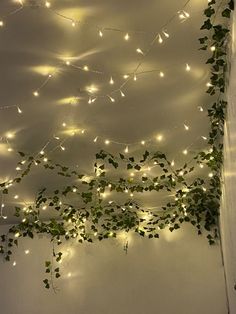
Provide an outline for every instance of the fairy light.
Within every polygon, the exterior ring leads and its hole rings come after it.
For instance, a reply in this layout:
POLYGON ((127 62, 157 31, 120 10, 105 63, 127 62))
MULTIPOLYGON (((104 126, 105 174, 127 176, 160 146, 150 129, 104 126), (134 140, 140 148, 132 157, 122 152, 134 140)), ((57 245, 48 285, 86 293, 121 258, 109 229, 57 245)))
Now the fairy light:
POLYGON ((161 45, 163 42, 163 40, 160 34, 158 36, 158 41, 161 45))
POLYGON ((136 51, 138 53, 144 55, 143 51, 139 48, 137 48, 136 51))
POLYGON ((40 155, 44 155, 45 153, 42 149, 40 152, 40 155))
POLYGON ((103 37, 103 33, 100 29, 99 31, 99 36, 102 37, 103 37))
POLYGON ((84 71, 89 71, 89 68, 86 64, 83 68, 84 71))
POLYGON ((120 91, 121 97, 125 97, 125 95, 121 89, 120 91))
POLYGON ((9 131, 6 135, 6 136, 8 139, 12 139, 14 136, 14 134, 10 132, 9 131))
POLYGON ((211 179, 213 177, 213 173, 209 173, 208 175, 211 179))
POLYGON ((16 265, 16 261, 14 261, 12 265, 15 267, 16 265))
POLYGON ((60 149, 63 151, 65 151, 65 147, 61 145, 60 144, 60 149))
POLYGON ((71 25, 73 26, 71 27, 75 27, 76 25, 75 21, 72 21, 71 25))
POLYGON ((126 153, 130 152, 129 151, 129 147, 127 145, 124 151, 126 153))
POLYGON ((164 77, 164 73, 162 72, 159 73, 160 77, 164 77))
POLYGON ((3 27, 4 25, 4 23, 1 19, 0 21, 0 27, 3 27))
POLYGON ((129 78, 129 75, 125 74, 126 75, 123 75, 124 80, 125 79, 129 78))
POLYGON ((107 145, 111 144, 110 143, 110 139, 109 141, 108 139, 103 142, 107 145))
POLYGON ((66 123, 64 121, 62 124, 63 127, 66 127, 66 123))
POLYGON ((45 157, 43 160, 45 162, 49 161, 47 160, 49 159, 45 157))
POLYGON ((189 130, 189 126, 185 124, 184 123, 184 127, 187 132, 189 130))
POLYGON ((130 38, 129 34, 127 32, 124 37, 124 38, 127 42, 130 38))
POLYGON ((49 8, 51 7, 51 3, 48 1, 46 1, 45 4, 46 7, 49 8))
POLYGON ((206 141, 207 139, 207 137, 203 136, 201 136, 202 139, 206 141))
POLYGON ((174 160, 172 160, 171 164, 172 168, 175 164, 174 160))
POLYGON ((204 168, 204 165, 202 164, 199 165, 200 168, 204 168))
POLYGON ((141 145, 145 145, 146 142, 143 140, 141 141, 141 145))
POLYGON ((47 208, 47 206, 45 204, 42 208, 42 210, 46 210, 47 208))
POLYGON ((14 236, 17 238, 21 235, 20 234, 19 232, 16 232, 14 236))
POLYGON ((77 189, 75 188, 73 188, 72 192, 75 193, 77 192, 77 189))
POLYGON ((162 32, 166 38, 169 38, 170 37, 169 33, 166 32, 168 31, 162 31, 162 32))
POLYGON ((186 155, 188 154, 188 150, 186 148, 184 151, 183 149, 183 154, 186 155))
POLYGON ((210 49, 213 53, 216 49, 216 47, 215 46, 211 46, 210 49))
POLYGON ((19 114, 22 114, 22 110, 20 109, 21 108, 17 106, 17 110, 19 114))
POLYGON ((12 152, 13 150, 10 146, 7 150, 8 152, 12 152))
POLYGON ((186 64, 186 71, 190 71, 191 69, 191 68, 187 62, 186 64))
POLYGON ((18 199, 19 197, 20 196, 16 195, 15 194, 14 199, 18 199))
POLYGON ((209 82, 207 82, 206 85, 208 87, 212 87, 213 85, 209 82))
POLYGON ((115 102, 115 99, 112 97, 108 95, 109 98, 111 102, 115 102))
POLYGON ((159 134, 161 135, 159 135, 156 137, 157 141, 161 142, 163 139, 163 135, 159 134))
POLYGON ((114 83, 114 81, 112 77, 111 77, 109 82, 112 86, 114 83))
POLYGON ((98 138, 99 137, 95 137, 93 141, 95 144, 97 142, 98 138))
POLYGON ((19 171, 22 169, 18 166, 17 168, 16 166, 16 170, 19 171))
POLYGON ((202 106, 199 106, 198 108, 200 112, 203 112, 204 110, 202 106))
POLYGON ((30 251, 31 250, 27 249, 24 251, 27 256, 30 252, 30 251))
POLYGON ((66 65, 69 66, 71 64, 70 61, 66 61, 66 65))
POLYGON ((37 97, 39 96, 39 92, 38 91, 34 91, 33 94, 36 98, 37 97))
POLYGON ((133 80, 136 81, 137 81, 137 77, 135 73, 133 80))

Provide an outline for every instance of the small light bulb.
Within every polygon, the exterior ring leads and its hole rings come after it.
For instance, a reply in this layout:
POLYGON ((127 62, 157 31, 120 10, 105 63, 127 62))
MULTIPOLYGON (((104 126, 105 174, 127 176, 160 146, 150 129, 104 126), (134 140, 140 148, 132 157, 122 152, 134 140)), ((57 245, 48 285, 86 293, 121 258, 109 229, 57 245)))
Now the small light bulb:
POLYGON ((172 168, 175 164, 174 159, 171 163, 172 168))
POLYGON ((115 102, 115 99, 110 96, 108 96, 111 102, 115 102))
POLYGON ((72 191, 74 192, 72 193, 74 193, 78 192, 77 191, 76 187, 75 189, 74 187, 72 191))
POLYGON ((83 67, 84 71, 89 71, 89 69, 87 65, 86 65, 83 67))
POLYGON ((103 37, 103 33, 100 29, 99 31, 99 36, 102 37, 103 37))
POLYGON ((124 80, 125 79, 129 78, 129 75, 125 74, 126 75, 123 75, 124 80))
POLYGON ((66 127, 66 123, 64 121, 62 124, 63 127, 66 127))
POLYGON ((17 233, 16 231, 15 236, 17 239, 20 235, 20 233, 18 232, 17 233))
POLYGON ((188 152, 186 148, 184 151, 183 149, 183 154, 186 155, 188 154, 188 152))
POLYGON ((45 162, 49 161, 48 160, 46 157, 42 160, 45 162))
POLYGON ((42 210, 46 210, 47 208, 47 206, 45 204, 42 208, 42 210))
POLYGON ((71 64, 70 61, 66 61, 66 65, 69 66, 71 64))
POLYGON ((20 115, 22 112, 23 111, 19 108, 21 107, 17 107, 17 110, 20 115))
POLYGON ((145 141, 143 139, 141 142, 142 145, 145 145, 145 141))
POLYGON ((130 37, 128 33, 126 33, 126 35, 124 37, 125 40, 128 41, 130 37))
POLYGON ((1 19, 0 21, 0 27, 3 27, 4 25, 4 23, 1 19))
POLYGON ((125 97, 125 95, 122 91, 121 89, 120 91, 121 97, 125 97))
POLYGON ((191 69, 189 65, 190 64, 186 64, 186 71, 190 71, 191 69))
POLYGON ((184 123, 184 127, 187 132, 189 130, 189 126, 185 124, 184 123))
POLYGON ((211 179, 213 177, 213 173, 209 173, 208 175, 211 179))
POLYGON ((162 72, 159 73, 160 77, 164 77, 164 73, 162 72))
POLYGON ((163 140, 163 136, 162 135, 158 135, 156 138, 158 142, 159 140, 159 142, 163 140))
POLYGON ((28 249, 24 251, 27 256, 30 252, 29 249, 28 249))
POLYGON ((15 267, 16 265, 16 261, 14 261, 12 265, 15 267))
POLYGON ((137 76, 135 74, 133 79, 135 80, 133 81, 137 81, 137 76))
POLYGON ((108 145, 110 144, 110 140, 105 140, 105 144, 108 145))
POLYGON ((203 107, 199 106, 198 108, 200 112, 203 112, 204 111, 203 107))
POLYGON ((211 46, 210 49, 213 53, 216 49, 216 47, 215 46, 211 46))
POLYGON ((98 139, 98 137, 95 137, 93 141, 94 142, 96 143, 98 139))
POLYGON ((72 21, 71 25, 73 26, 71 27, 75 27, 76 25, 75 21, 72 21))
POLYGON ((39 92, 38 91, 34 91, 33 94, 36 98, 37 97, 39 96, 39 92))
POLYGON ((13 150, 10 146, 7 150, 8 152, 12 152, 13 150))
POLYGON ((209 82, 207 82, 206 85, 208 87, 212 87, 213 85, 209 82))
POLYGON ((166 31, 163 31, 164 36, 167 38, 171 37, 170 36, 166 31))
POLYGON ((18 199, 19 197, 20 196, 16 195, 15 194, 14 199, 18 199))
POLYGON ((129 151, 129 147, 127 145, 124 151, 126 153, 130 152, 129 151))
POLYGON ((202 139, 206 141, 207 139, 207 137, 203 136, 201 136, 202 139))
POLYGON ((163 40, 160 34, 158 36, 158 41, 161 45, 163 42, 163 40))
POLYGON ((49 8, 51 7, 51 3, 48 1, 46 1, 45 4, 46 7, 49 8))
POLYGON ((111 77, 109 82, 112 86, 114 83, 114 81, 112 77, 111 77))
POLYGON ((137 48, 136 51, 138 53, 144 55, 143 51, 139 48, 137 48))
POLYGON ((65 151, 65 147, 60 145, 61 150, 64 151, 65 151))

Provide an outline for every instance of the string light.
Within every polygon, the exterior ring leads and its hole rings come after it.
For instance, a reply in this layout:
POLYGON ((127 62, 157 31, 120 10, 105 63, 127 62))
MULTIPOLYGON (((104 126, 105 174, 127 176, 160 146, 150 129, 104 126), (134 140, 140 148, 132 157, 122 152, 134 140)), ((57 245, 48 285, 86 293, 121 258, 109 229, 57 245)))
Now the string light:
POLYGON ((144 55, 143 51, 139 48, 137 48, 136 51, 138 53, 144 55))
POLYGON ((189 126, 185 124, 184 123, 184 127, 187 132, 189 130, 189 126))
POLYGON ((112 86, 114 83, 114 81, 112 77, 111 77, 109 82, 112 86))
POLYGON ((127 145, 124 151, 126 153, 130 152, 129 151, 129 147, 127 145))
POLYGON ((34 91, 33 94, 36 98, 37 97, 39 96, 39 92, 38 91, 34 91))
POLYGON ((128 41, 130 37, 128 33, 126 33, 124 37, 125 40, 128 41))
POLYGON ((48 1, 46 1, 45 4, 46 7, 49 8, 51 7, 51 3, 48 1))
POLYGON ((164 73, 162 72, 159 73, 160 77, 164 77, 164 73))
POLYGON ((99 31, 99 36, 102 37, 103 37, 103 33, 100 29, 99 31))
POLYGON ((121 89, 120 91, 121 97, 125 97, 125 95, 121 89))
POLYGON ((163 31, 164 36, 167 38, 171 37, 170 36, 169 33, 168 33, 165 31, 163 31))
POLYGON ((110 140, 105 140, 105 144, 108 145, 110 144, 110 140))
POLYGON ((188 65, 190 64, 186 64, 186 71, 190 71, 191 69, 192 68, 188 65))
POLYGON ((163 42, 163 40, 160 34, 158 36, 158 41, 161 45, 163 42))
POLYGON ((188 150, 186 148, 184 151, 183 149, 183 154, 186 155, 188 154, 188 150))
POLYGON ((108 99, 109 98, 111 102, 115 102, 115 99, 112 97, 108 95, 108 99))
POLYGON ((0 27, 3 27, 4 25, 4 23, 1 19, 0 21, 0 27))

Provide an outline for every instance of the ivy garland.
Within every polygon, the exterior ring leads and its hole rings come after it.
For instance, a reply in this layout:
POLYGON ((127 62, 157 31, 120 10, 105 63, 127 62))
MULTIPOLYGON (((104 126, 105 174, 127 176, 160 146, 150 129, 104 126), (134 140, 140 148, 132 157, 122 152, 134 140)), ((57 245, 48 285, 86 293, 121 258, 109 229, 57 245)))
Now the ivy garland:
MULTIPOLYGON (((9 187, 14 183, 20 183, 31 171, 36 165, 54 173, 72 182, 63 188, 56 189, 49 196, 48 189, 45 188, 39 191, 34 204, 23 208, 15 206, 15 216, 21 218, 21 222, 11 227, 6 234, 1 235, 0 251, 6 260, 10 260, 13 247, 18 245, 18 237, 25 237, 34 238, 34 234, 45 234, 50 238, 53 245, 52 260, 45 262, 46 273, 50 276, 43 280, 45 287, 55 289, 53 279, 61 277, 60 268, 54 264, 62 259, 63 253, 55 249, 55 245, 61 246, 62 241, 76 238, 80 243, 106 239, 110 237, 115 238, 120 231, 126 232, 133 231, 140 235, 150 238, 159 238, 159 230, 167 227, 171 232, 179 228, 183 222, 190 222, 197 230, 200 235, 203 229, 208 231, 207 237, 210 244, 214 244, 218 237, 218 220, 221 192, 221 169, 223 161, 223 138, 225 114, 227 103, 225 96, 228 66, 227 55, 227 47, 230 31, 229 19, 234 8, 234 0, 221 1, 211 0, 204 12, 206 18, 201 28, 207 34, 199 39, 202 50, 210 50, 212 54, 206 63, 211 65, 211 78, 207 93, 211 95, 217 95, 216 100, 208 110, 208 114, 210 121, 210 129, 208 141, 209 150, 197 153, 193 160, 178 169, 174 169, 172 164, 164 153, 157 151, 153 152, 145 151, 141 160, 121 154, 115 156, 103 150, 96 154, 93 179, 88 180, 86 176, 78 171, 46 159, 44 155, 34 156, 26 156, 23 152, 18 153, 23 159, 18 164, 24 168, 15 179, 0 184, 1 193, 8 194, 9 187), (127 196, 126 192, 131 193, 159 192, 163 191, 172 192, 175 196, 175 200, 168 202, 157 210, 146 210, 138 201, 131 197, 123 201, 119 201, 106 202, 103 197, 103 193, 108 190, 114 191, 121 195, 127 196), (117 179, 109 175, 108 169, 125 169, 139 172, 142 168, 154 163, 159 175, 153 178, 143 175, 140 180, 121 176, 117 179), (211 172, 211 176, 207 178, 193 177, 192 171, 201 163, 207 164, 211 172), (55 212, 57 218, 51 218, 48 222, 41 218, 42 208, 46 204, 55 212), (216 18, 220 20, 221 24, 215 24, 216 18)), ((126 243, 124 249, 128 249, 128 243, 126 243)))

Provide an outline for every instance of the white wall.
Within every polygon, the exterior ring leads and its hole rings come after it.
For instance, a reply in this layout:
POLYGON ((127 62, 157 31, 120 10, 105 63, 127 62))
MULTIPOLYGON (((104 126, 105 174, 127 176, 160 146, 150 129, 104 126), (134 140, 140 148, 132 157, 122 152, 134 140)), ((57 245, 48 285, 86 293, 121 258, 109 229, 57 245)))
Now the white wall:
MULTIPOLYGON (((204 237, 195 235, 193 227, 188 227, 174 233, 164 232, 160 239, 150 240, 131 236, 128 254, 123 253, 121 240, 110 240, 98 244, 70 246, 69 243, 64 249, 68 254, 62 263, 63 271, 63 278, 56 283, 61 290, 56 294, 43 288, 42 281, 44 277, 43 263, 50 255, 48 239, 23 240, 13 259, 18 263, 14 268, 11 263, 0 261, 0 314, 66 314, 150 314, 154 313, 163 314, 227 314, 224 279, 220 251, 218 246, 210 247, 204 237), (24 249, 30 249, 30 254, 25 255, 24 249), (66 276, 71 271, 71 278, 66 276)), ((2 225, 0 232, 4 229, 2 225)))
POLYGON ((234 12, 233 34, 232 47, 232 65, 230 79, 230 84, 228 92, 228 102, 229 100, 228 108, 227 121, 225 127, 225 156, 224 175, 223 194, 221 214, 222 233, 223 241, 224 255, 227 278, 230 307, 231 313, 236 313, 236 291, 233 286, 236 284, 236 233, 235 229, 236 223, 236 150, 236 42, 235 38, 236 24, 236 12, 234 12))

